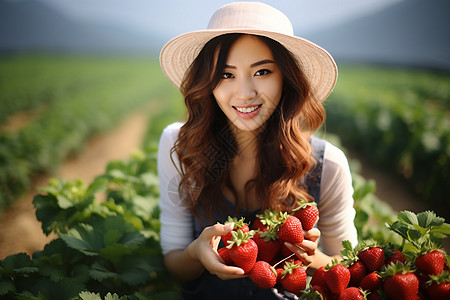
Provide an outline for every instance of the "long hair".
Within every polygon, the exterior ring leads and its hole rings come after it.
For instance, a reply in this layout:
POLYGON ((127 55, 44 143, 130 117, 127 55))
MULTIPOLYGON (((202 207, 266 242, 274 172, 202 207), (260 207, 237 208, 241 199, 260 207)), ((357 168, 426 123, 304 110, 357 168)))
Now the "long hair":
MULTIPOLYGON (((182 177, 179 188, 182 197, 196 216, 201 212, 211 217, 212 211, 223 209, 225 205, 222 189, 225 185, 236 195, 236 212, 241 208, 246 208, 246 199, 238 199, 229 177, 229 166, 237 152, 235 137, 226 117, 216 102, 212 92, 220 82, 230 48, 243 34, 225 34, 210 40, 203 48, 186 73, 180 88, 184 96, 187 109, 187 120, 180 130, 177 141, 171 151, 179 157, 182 177)), ((311 134, 321 126, 325 119, 325 111, 320 101, 315 100, 308 82, 298 63, 286 48, 279 43, 269 38, 258 36, 270 48, 275 61, 283 76, 283 91, 279 104, 259 135, 256 156, 257 176, 245 184, 246 195, 252 190, 259 199, 262 209, 270 208, 276 210, 291 211, 296 205, 296 200, 302 198, 311 201, 312 197, 308 194, 307 189, 302 183, 302 179, 306 173, 314 164, 309 141, 311 134)))

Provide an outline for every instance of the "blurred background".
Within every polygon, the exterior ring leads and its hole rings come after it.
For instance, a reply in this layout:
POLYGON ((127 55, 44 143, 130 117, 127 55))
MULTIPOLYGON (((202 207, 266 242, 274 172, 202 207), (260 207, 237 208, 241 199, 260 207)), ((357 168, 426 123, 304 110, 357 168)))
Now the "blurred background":
MULTIPOLYGON (((181 95, 164 77, 159 68, 158 53, 166 41, 182 33, 204 29, 214 10, 230 1, 72 0, 0 0, 0 250, 0 258, 20 250, 32 252, 44 244, 31 202, 37 186, 45 185, 50 176, 82 179, 88 182, 101 172, 109 161, 126 157, 136 148, 148 149, 156 145, 163 127, 184 117, 181 95), (22 243, 13 237, 29 232, 37 228, 36 240, 24 238, 22 243)), ((284 12, 292 21, 295 34, 308 39, 327 49, 336 59, 340 72, 337 86, 325 104, 327 112, 326 127, 318 134, 340 145, 350 158, 355 178, 363 179, 373 196, 392 207, 395 212, 406 209, 418 212, 429 209, 448 219, 450 215, 450 112, 450 2, 446 0, 292 0, 288 1, 263 1, 284 12)), ((366 207, 366 214, 375 213, 366 207)))

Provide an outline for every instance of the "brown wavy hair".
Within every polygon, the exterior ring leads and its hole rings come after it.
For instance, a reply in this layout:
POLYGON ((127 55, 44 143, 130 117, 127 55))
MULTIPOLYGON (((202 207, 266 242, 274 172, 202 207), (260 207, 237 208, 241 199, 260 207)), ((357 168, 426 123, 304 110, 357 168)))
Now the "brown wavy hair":
MULTIPOLYGON (((221 80, 229 51, 234 42, 243 34, 225 34, 210 40, 203 48, 186 73, 180 88, 184 96, 187 113, 187 120, 180 130, 177 141, 172 150, 179 158, 181 168, 180 172, 182 177, 179 188, 181 195, 197 217, 201 211, 209 217, 214 210, 224 209, 226 204, 222 192, 223 185, 235 193, 229 177, 229 166, 237 152, 235 137, 226 117, 216 102, 212 92, 221 80)), ((258 36, 271 50, 275 61, 283 76, 283 90, 281 99, 277 108, 268 120, 264 129, 259 133, 256 160, 257 176, 245 184, 246 194, 252 189, 260 200, 262 209, 270 208, 275 210, 290 211, 297 205, 295 199, 302 198, 312 200, 301 180, 309 169, 315 164, 311 151, 309 140, 311 134, 321 126, 325 119, 325 111, 321 102, 315 99, 308 82, 298 63, 288 50, 278 42, 266 37, 258 36)), ((241 208, 246 208, 246 199, 236 198, 236 212, 241 208)))

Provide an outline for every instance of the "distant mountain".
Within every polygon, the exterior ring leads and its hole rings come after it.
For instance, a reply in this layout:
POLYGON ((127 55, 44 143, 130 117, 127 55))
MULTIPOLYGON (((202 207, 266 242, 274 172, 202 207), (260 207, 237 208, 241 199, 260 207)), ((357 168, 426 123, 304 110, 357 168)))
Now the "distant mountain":
POLYGON ((127 29, 100 24, 86 23, 71 19, 59 12, 38 1, 28 0, 16 1, 0 0, 0 53, 9 52, 36 51, 98 53, 158 53, 160 49, 164 39, 156 36, 152 36, 127 29))
POLYGON ((335 57, 337 61, 378 63, 417 67, 424 67, 450 70, 450 0, 405 0, 376 13, 356 19, 334 27, 309 34, 305 37, 325 48, 335 57))

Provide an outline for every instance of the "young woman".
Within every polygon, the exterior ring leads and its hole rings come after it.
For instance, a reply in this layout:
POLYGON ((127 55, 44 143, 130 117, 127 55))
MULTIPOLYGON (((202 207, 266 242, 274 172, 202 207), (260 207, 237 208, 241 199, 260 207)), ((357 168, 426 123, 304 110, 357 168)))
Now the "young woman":
POLYGON ((234 2, 219 9, 212 17, 206 30, 184 34, 169 41, 161 52, 160 61, 164 73, 183 93, 188 114, 186 122, 170 124, 163 132, 160 140, 158 166, 160 182, 161 242, 166 267, 175 277, 184 282, 184 294, 187 299, 278 299, 282 296, 275 291, 258 289, 245 275, 242 269, 224 264, 217 252, 220 237, 233 229, 231 224, 223 225, 228 216, 245 217, 246 223, 254 220, 256 214, 266 209, 291 212, 297 207, 299 198, 318 202, 319 216, 317 227, 304 233, 306 239, 298 245, 285 244, 301 260, 310 273, 339 256, 342 240, 357 241, 354 217, 351 177, 346 157, 338 148, 311 135, 324 123, 325 113, 322 103, 332 90, 337 79, 337 70, 333 59, 325 50, 306 40, 294 36, 291 23, 280 11, 259 2, 234 2))

